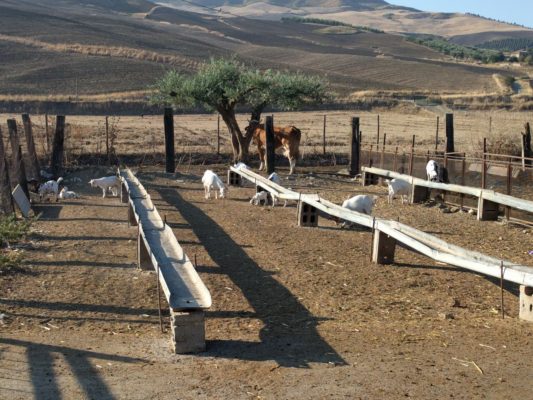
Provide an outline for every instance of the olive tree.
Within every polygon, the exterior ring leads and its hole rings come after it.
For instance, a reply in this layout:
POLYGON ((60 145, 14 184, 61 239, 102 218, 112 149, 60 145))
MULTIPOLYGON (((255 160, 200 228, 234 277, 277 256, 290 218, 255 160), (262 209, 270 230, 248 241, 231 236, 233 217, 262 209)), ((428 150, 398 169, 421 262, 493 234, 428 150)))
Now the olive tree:
POLYGON ((155 92, 151 99, 153 103, 171 105, 178 107, 187 107, 199 105, 209 110, 219 112, 231 136, 235 161, 248 161, 249 155, 248 149, 252 138, 252 131, 242 131, 236 119, 236 108, 240 107, 250 112, 250 119, 260 121, 261 115, 268 106, 275 106, 285 110, 293 110, 305 104, 313 104, 320 103, 329 97, 326 84, 321 78, 298 73, 267 70, 262 71, 248 67, 234 59, 213 59, 200 68, 196 74, 187 75, 172 71, 167 72, 155 85, 155 92))

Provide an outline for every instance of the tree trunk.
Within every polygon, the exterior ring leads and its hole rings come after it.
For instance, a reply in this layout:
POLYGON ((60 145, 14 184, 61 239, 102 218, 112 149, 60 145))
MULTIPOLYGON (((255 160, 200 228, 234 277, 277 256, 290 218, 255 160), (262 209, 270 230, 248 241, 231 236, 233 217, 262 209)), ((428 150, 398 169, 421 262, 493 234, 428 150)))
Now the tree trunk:
POLYGON ((253 135, 249 134, 243 135, 237 122, 235 114, 233 109, 229 110, 225 109, 220 109, 222 110, 218 110, 223 120, 227 127, 232 139, 232 145, 234 156, 234 162, 243 162, 245 163, 249 161, 249 146, 253 135))

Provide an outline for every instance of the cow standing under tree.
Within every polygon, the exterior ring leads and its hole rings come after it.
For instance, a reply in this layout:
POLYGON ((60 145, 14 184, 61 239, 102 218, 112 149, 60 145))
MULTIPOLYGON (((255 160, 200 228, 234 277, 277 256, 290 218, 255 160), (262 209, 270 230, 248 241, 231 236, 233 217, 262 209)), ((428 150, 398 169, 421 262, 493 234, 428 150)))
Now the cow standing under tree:
MULTIPOLYGON (((274 127, 274 145, 276 150, 282 149, 284 156, 288 158, 290 165, 290 170, 289 174, 293 174, 296 162, 300 157, 299 147, 301 136, 301 131, 297 128, 293 126, 289 126, 285 127, 274 127)), ((259 170, 263 170, 265 166, 266 150, 266 136, 265 125, 260 123, 259 121, 250 121, 250 125, 245 128, 247 135, 252 135, 254 143, 257 145, 260 162, 259 170)))

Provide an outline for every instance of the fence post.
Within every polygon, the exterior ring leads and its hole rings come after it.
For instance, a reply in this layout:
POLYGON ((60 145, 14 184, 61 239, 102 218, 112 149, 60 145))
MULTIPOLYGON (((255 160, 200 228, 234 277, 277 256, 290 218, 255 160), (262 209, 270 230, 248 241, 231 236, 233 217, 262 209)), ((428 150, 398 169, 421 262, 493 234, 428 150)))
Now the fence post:
POLYGON ((51 163, 51 167, 54 178, 58 178, 61 174, 63 169, 64 147, 65 116, 58 115, 56 118, 56 127, 53 141, 51 163))
POLYGON ((395 149, 393 163, 393 171, 396 172, 397 172, 397 162, 398 150, 398 146, 396 146, 395 149))
POLYGON ((30 175, 32 179, 39 181, 40 179, 40 167, 37 155, 33 136, 32 125, 31 120, 29 115, 25 113, 26 114, 22 114, 22 119, 24 127, 26 140, 26 145, 30 161, 30 175))
POLYGON ((531 131, 529 122, 528 121, 525 125, 525 131, 522 135, 522 167, 525 168, 527 164, 527 166, 531 166, 532 164, 532 160, 530 159, 526 160, 526 158, 530 158, 533 157, 533 153, 531 145, 531 131))
POLYGON ((166 173, 174 173, 176 168, 175 163, 175 158, 174 135, 174 127, 173 112, 172 108, 165 108, 164 113, 164 121, 165 141, 166 163, 166 173))
POLYGON ((378 113, 377 118, 377 142, 376 142, 379 146, 380 140, 380 116, 378 113))
POLYGON ((11 193, 11 189, 9 175, 9 170, 6 158, 2 135, 0 129, 0 211, 5 215, 14 213, 14 206, 12 197, 11 193))
POLYGON ((220 155, 220 114, 218 114, 217 117, 217 156, 220 155))
POLYGON ((105 124, 106 142, 106 153, 107 163, 109 166, 110 162, 110 157, 109 138, 109 121, 108 116, 105 116, 105 124))
POLYGON ((410 156, 409 165, 409 174, 411 177, 413 173, 414 161, 414 155, 415 143, 416 135, 413 135, 412 140, 412 144, 410 156))
POLYGON ((481 188, 484 189, 486 188, 487 162, 487 138, 483 138, 483 152, 482 169, 482 173, 481 188))
POLYGON ((272 174, 275 170, 275 146, 274 127, 273 116, 267 116, 265 121, 266 143, 266 171, 268 175, 272 174))
POLYGON ((326 133, 327 119, 327 115, 324 115, 323 118, 323 155, 326 155, 326 133))
POLYGON ((437 116, 436 131, 435 148, 435 153, 438 149, 439 139, 439 128, 440 118, 441 117, 437 116))
POLYGON ((370 144, 369 154, 368 161, 368 166, 371 167, 373 166, 373 162, 372 158, 373 154, 373 144, 370 144))
POLYGON ((446 152, 448 153, 452 153, 455 151, 454 146, 454 115, 452 114, 446 114, 446 152))
MULTIPOLYGON (((511 195, 512 187, 512 163, 511 158, 509 158, 507 168, 507 176, 506 189, 506 193, 507 195, 511 195)), ((509 221, 511 216, 511 207, 507 206, 505 210, 505 212, 506 220, 509 221)))
POLYGON ((360 173, 360 162, 361 144, 361 140, 362 134, 360 131, 360 121, 359 117, 353 117, 352 119, 350 141, 350 156, 349 173, 352 177, 360 173))
MULTIPOLYGON (((461 171, 461 185, 464 186, 465 186, 466 168, 466 155, 465 153, 462 159, 461 171)), ((463 209, 464 205, 464 195, 462 192, 461 197, 461 210, 463 209)))
POLYGON ((383 136, 383 140, 381 156, 380 163, 380 168, 383 168, 384 166, 385 149, 386 145, 386 133, 384 133, 383 136))
MULTIPOLYGON (((7 121, 9 136, 12 152, 12 165, 14 176, 15 181, 19 184, 29 200, 29 193, 23 158, 17 130, 17 125, 15 119, 8 119, 7 121)), ((12 185, 16 187, 16 184, 12 185)))

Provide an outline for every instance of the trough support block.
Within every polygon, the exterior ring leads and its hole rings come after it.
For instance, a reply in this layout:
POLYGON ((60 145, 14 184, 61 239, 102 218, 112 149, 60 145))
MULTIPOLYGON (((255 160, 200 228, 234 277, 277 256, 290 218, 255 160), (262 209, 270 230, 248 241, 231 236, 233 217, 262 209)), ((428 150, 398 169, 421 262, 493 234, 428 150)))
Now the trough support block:
POLYGON ((376 230, 375 232, 374 239, 372 246, 372 262, 376 264, 380 264, 385 265, 394 263, 395 250, 396 246, 396 239, 395 239, 380 231, 376 230))
POLYGON ((421 203, 425 202, 429 199, 430 193, 430 192, 429 188, 423 186, 419 186, 413 185, 413 189, 411 195, 411 203, 421 203))
POLYGON ((175 311, 171 309, 171 323, 172 345, 173 352, 177 354, 196 353, 205 351, 206 347, 205 338, 205 324, 204 311, 175 311))
POLYGON ((377 175, 364 171, 363 174, 362 178, 363 186, 377 185, 379 181, 379 179, 377 175))
POLYGON ((227 181, 228 185, 233 186, 242 186, 242 179, 241 175, 230 170, 228 170, 227 181))
POLYGON ((525 321, 533 322, 533 287, 529 287, 522 285, 520 287, 520 295, 519 299, 520 303, 519 318, 525 321))
POLYGON ((298 226, 303 227, 318 227, 318 210, 314 207, 310 206, 310 205, 303 202, 298 202, 298 226))
POLYGON ((133 207, 131 203, 129 203, 128 208, 128 222, 130 226, 137 226, 138 224, 137 219, 136 221, 135 213, 133 207))
POLYGON ((122 183, 121 186, 121 203, 128 203, 129 201, 129 195, 127 190, 126 187, 125 183, 122 183))
POLYGON ((477 219, 480 221, 494 221, 498 219, 499 209, 499 204, 482 198, 484 196, 480 196, 478 203, 478 212, 477 219))
POLYGON ((153 268, 151 259, 150 254, 141 234, 139 232, 138 237, 137 244, 138 266, 141 270, 152 270, 153 268))

